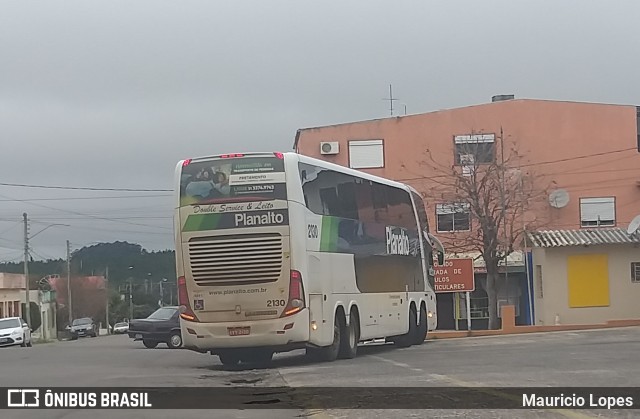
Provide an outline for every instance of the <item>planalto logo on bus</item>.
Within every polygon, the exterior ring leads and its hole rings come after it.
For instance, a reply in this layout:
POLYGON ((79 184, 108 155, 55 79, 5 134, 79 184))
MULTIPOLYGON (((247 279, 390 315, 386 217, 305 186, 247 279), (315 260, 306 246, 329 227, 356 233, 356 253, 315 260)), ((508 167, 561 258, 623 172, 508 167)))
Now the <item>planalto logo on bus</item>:
POLYGON ((285 222, 285 218, 283 214, 270 211, 263 214, 239 213, 235 213, 235 227, 255 226, 274 225, 282 224, 285 222))
POLYGON ((410 244, 409 237, 403 228, 397 228, 386 226, 386 245, 388 254, 399 255, 410 255, 410 244))

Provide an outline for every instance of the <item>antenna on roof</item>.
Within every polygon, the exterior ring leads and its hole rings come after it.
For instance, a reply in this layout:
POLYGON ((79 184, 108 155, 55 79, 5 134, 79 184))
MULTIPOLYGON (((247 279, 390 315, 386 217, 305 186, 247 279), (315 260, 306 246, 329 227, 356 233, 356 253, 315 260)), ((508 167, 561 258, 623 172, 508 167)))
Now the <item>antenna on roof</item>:
POLYGON ((383 98, 383 100, 389 100, 390 102, 390 113, 392 117, 393 115, 393 109, 394 111, 393 105, 393 101, 395 101, 399 99, 394 99, 392 95, 392 86, 390 83, 389 88, 390 95, 389 93, 389 98, 383 98))

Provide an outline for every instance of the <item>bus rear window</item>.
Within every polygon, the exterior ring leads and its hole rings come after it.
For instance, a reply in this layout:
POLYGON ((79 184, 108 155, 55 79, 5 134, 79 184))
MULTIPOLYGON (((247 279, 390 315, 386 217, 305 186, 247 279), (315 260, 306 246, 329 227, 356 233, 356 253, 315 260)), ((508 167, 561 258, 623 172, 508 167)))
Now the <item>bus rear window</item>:
POLYGON ((197 204, 232 202, 243 202, 273 200, 286 200, 286 190, 284 168, 284 160, 273 157, 251 157, 247 158, 223 159, 195 162, 183 167, 181 176, 180 191, 181 206, 197 204))

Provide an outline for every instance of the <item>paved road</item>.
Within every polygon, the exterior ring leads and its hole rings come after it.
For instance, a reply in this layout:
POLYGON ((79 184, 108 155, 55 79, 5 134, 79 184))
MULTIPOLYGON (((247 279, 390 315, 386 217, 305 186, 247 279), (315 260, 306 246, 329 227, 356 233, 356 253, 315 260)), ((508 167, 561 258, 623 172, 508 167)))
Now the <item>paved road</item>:
MULTIPOLYGON (((197 386, 207 387, 243 385, 268 386, 316 386, 320 387, 411 386, 640 386, 640 328, 622 328, 599 331, 565 332, 511 336, 428 341, 422 346, 399 350, 388 345, 361 346, 358 358, 330 363, 310 363, 298 352, 277 355, 271 369, 238 368, 232 371, 223 369, 216 357, 183 350, 176 351, 160 347, 150 350, 124 336, 113 336, 37 345, 32 348, 3 348, 0 352, 0 386, 101 386, 197 386)), ((575 418, 602 417, 637 417, 637 411, 589 411, 421 410, 339 410, 307 411, 291 410, 192 411, 180 412, 180 418, 289 418, 309 416, 319 419, 328 417, 383 418, 393 417, 496 418, 570 417, 575 418)), ((177 411, 136 411, 134 417, 130 411, 14 411, 0 411, 0 418, 16 419, 143 418, 175 418, 177 411)))

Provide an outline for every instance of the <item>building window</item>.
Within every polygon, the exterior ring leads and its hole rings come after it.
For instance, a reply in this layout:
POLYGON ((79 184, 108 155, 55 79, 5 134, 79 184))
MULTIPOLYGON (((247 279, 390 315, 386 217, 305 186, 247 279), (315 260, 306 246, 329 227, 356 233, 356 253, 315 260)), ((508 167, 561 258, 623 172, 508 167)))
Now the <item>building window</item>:
POLYGON ((437 204, 436 207, 437 229, 438 232, 470 231, 470 215, 469 204, 459 203, 457 204, 437 204))
POLYGON ((496 152, 495 151, 495 134, 479 134, 477 135, 460 135, 454 137, 455 155, 455 164, 464 166, 463 171, 466 175, 470 171, 471 167, 475 164, 491 163, 495 161, 496 152))
POLYGON ((349 141, 349 167, 354 169, 373 168, 379 168, 384 167, 384 153, 383 140, 358 140, 356 141, 349 141))
POLYGON ((634 283, 640 283, 640 262, 632 262, 631 265, 631 282, 634 283))
POLYGON ((581 227, 588 227, 611 226, 615 226, 615 198, 611 197, 605 198, 580 198, 580 207, 581 227))

